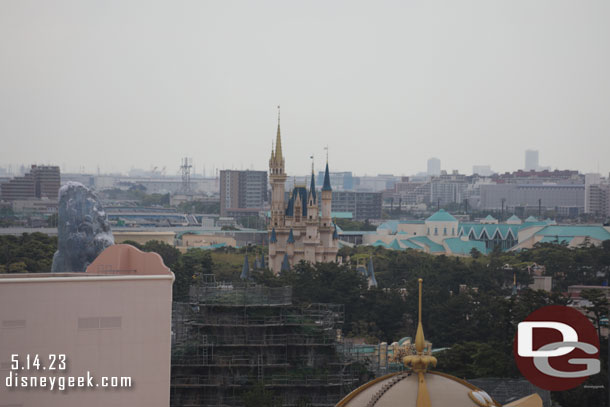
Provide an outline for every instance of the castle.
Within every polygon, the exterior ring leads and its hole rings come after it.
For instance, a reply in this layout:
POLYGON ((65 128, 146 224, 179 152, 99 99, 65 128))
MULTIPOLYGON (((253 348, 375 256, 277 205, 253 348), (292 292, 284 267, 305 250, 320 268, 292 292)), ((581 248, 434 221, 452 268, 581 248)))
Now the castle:
POLYGON ((311 182, 309 191, 303 186, 295 186, 286 204, 285 200, 285 183, 287 176, 285 172, 285 162, 282 152, 279 113, 275 150, 272 148, 269 164, 269 178, 272 190, 269 230, 269 269, 275 273, 286 270, 303 260, 311 263, 336 261, 338 249, 338 242, 337 233, 331 219, 332 191, 327 161, 323 186, 320 194, 316 191, 314 175, 312 167, 311 182))

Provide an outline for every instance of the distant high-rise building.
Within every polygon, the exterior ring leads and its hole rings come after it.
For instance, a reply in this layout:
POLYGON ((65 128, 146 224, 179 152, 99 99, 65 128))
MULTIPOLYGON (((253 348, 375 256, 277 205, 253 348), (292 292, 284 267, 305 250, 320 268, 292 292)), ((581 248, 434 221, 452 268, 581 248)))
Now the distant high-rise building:
POLYGON ((603 179, 600 174, 595 173, 585 174, 585 212, 588 213, 600 216, 605 216, 610 217, 610 179, 603 179))
POLYGON ((53 200, 57 200, 60 186, 60 170, 58 166, 41 166, 32 165, 30 171, 21 177, 16 177, 5 183, 0 186, 0 198, 7 201, 22 200, 37 198, 47 198, 53 200))
POLYGON ((525 153, 525 170, 528 171, 534 170, 534 171, 538 170, 539 166, 539 151, 537 150, 526 150, 525 153))
POLYGON ((447 174, 446 171, 441 171, 441 174, 430 181, 430 203, 435 204, 446 205, 452 203, 461 203, 465 197, 465 193, 468 187, 468 180, 466 176, 454 170, 452 174, 447 174))
POLYGON ((250 171, 222 170, 220 173, 220 216, 234 216, 254 214, 264 209, 265 203, 267 200, 267 171, 250 171))
POLYGON ((481 176, 489 176, 493 174, 493 170, 492 172, 490 165, 474 165, 472 170, 473 174, 477 174, 481 176))
MULTIPOLYGON (((352 172, 329 172, 331 184, 338 190, 354 190, 354 182, 352 172)), ((320 187, 323 185, 325 173, 324 171, 319 171, 316 181, 316 185, 320 187)))
POLYGON ((586 203, 585 212, 600 216, 610 217, 610 184, 605 183, 603 184, 598 184, 588 185, 586 189, 586 203))
POLYGON ((344 191, 338 191, 333 193, 332 210, 334 212, 351 212, 354 220, 365 220, 382 219, 382 192, 366 192, 344 191))
POLYGON ((440 159, 436 158, 429 158, 427 162, 427 174, 433 176, 437 176, 441 174, 441 163, 440 159))

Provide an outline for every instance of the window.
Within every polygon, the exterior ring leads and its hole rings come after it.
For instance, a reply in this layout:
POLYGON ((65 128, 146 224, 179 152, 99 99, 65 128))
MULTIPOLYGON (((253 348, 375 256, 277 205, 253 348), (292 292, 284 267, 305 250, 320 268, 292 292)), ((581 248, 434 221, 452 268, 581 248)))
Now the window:
POLYGON ((4 328, 23 328, 27 325, 25 320, 3 320, 2 323, 1 327, 4 328))
POLYGON ((434 230, 434 235, 438 235, 438 229, 436 226, 434 230))
POLYGON ((444 227, 443 234, 445 237, 447 234, 447 229, 448 228, 444 227))

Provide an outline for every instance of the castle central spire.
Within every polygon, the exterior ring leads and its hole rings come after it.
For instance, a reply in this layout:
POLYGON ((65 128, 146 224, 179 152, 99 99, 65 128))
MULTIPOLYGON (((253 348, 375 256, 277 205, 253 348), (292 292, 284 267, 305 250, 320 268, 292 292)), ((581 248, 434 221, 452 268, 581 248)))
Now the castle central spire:
POLYGON ((276 147, 275 154, 275 158, 281 161, 282 157, 281 134, 280 127, 280 107, 278 104, 278 123, 276 139, 276 144, 275 149, 276 147))

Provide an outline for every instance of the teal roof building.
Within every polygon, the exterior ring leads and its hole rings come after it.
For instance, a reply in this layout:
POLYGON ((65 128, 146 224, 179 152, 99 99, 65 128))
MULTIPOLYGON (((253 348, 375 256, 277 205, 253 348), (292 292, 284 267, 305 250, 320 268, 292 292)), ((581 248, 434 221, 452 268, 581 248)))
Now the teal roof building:
POLYGON ((474 250, 486 254, 497 248, 504 251, 528 249, 537 244, 560 244, 576 247, 583 244, 599 245, 606 240, 610 240, 610 227, 599 225, 558 225, 552 220, 539 220, 531 215, 523 222, 515 215, 510 216, 505 223, 500 223, 490 214, 479 222, 460 222, 453 215, 441 209, 424 220, 389 220, 381 224, 375 233, 363 234, 363 243, 395 250, 418 250, 437 255, 441 254, 459 256, 469 256, 474 250))

